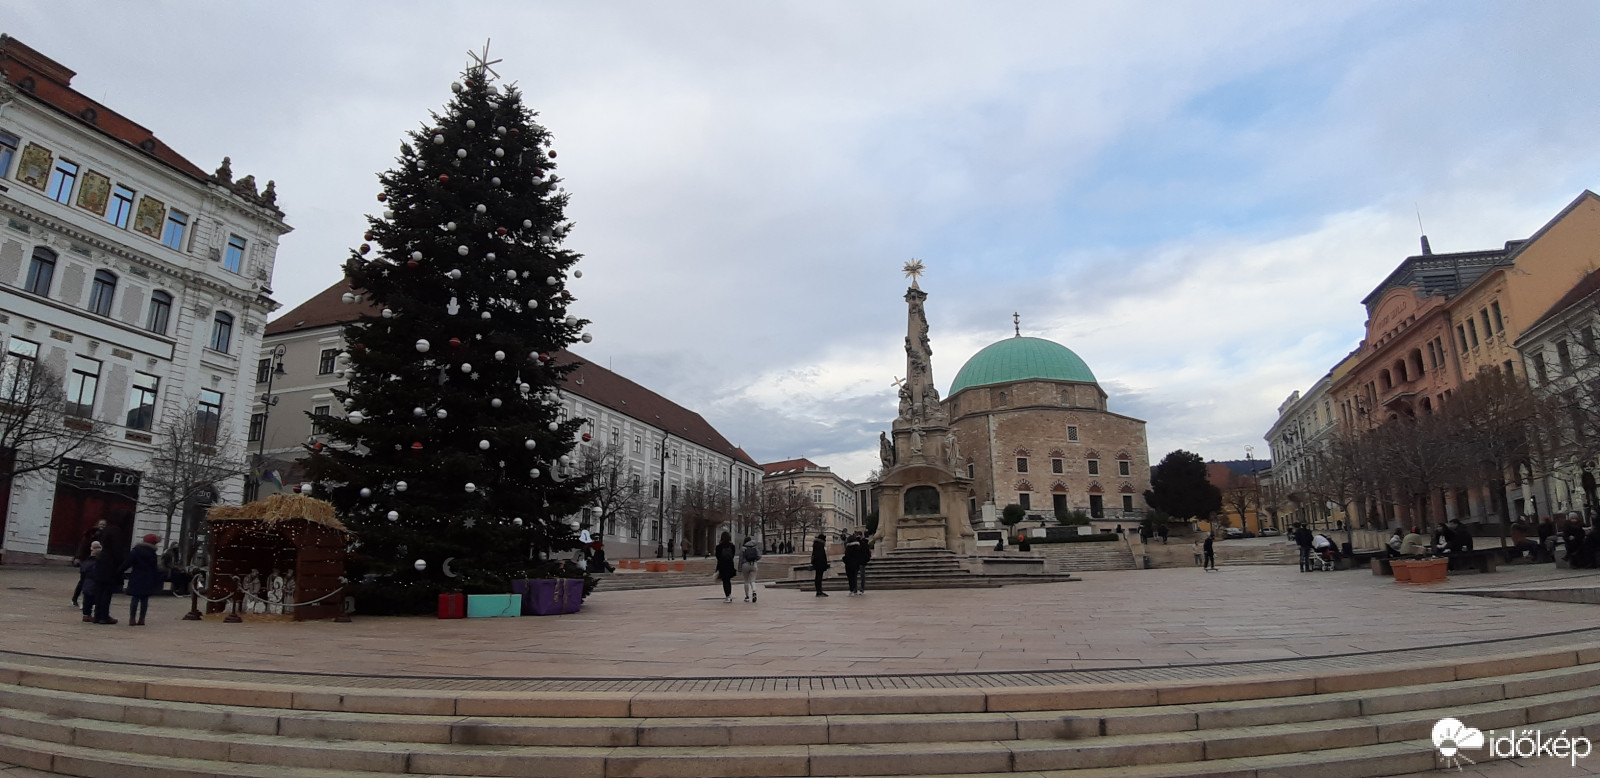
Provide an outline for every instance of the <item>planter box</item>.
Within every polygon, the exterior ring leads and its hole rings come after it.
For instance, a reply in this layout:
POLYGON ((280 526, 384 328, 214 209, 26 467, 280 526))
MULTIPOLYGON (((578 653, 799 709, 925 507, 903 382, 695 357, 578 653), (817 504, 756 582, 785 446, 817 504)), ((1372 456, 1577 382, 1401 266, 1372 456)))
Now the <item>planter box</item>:
POLYGON ((467 596, 467 618, 512 617, 519 615, 521 608, 521 598, 514 594, 483 594, 467 596))
POLYGON ((1389 563, 1393 571, 1395 581, 1405 583, 1412 582, 1413 565, 1417 563, 1411 560, 1394 560, 1389 563))
POLYGON ((671 567, 672 571, 679 572, 685 571, 686 563, 681 561, 671 562, 671 567))
POLYGON ((669 563, 661 561, 650 561, 645 563, 645 570, 649 572, 667 572, 669 563))
POLYGON ((460 619, 466 617, 466 604, 465 595, 458 593, 439 594, 438 619, 460 619))
POLYGON ((1443 581, 1447 579, 1448 571, 1448 559, 1431 559, 1415 563, 1412 568, 1412 575, 1411 582, 1416 583, 1427 583, 1443 581))

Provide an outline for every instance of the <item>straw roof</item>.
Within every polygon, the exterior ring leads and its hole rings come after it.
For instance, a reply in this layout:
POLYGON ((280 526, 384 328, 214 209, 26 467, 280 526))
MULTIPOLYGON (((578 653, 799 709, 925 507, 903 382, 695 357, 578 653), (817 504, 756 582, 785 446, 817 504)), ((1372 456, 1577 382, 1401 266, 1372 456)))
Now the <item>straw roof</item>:
POLYGON ((240 506, 216 506, 208 509, 208 518, 212 521, 261 521, 269 525, 282 520, 301 519, 320 524, 342 531, 348 531, 336 517, 333 506, 323 501, 297 494, 280 493, 240 506))

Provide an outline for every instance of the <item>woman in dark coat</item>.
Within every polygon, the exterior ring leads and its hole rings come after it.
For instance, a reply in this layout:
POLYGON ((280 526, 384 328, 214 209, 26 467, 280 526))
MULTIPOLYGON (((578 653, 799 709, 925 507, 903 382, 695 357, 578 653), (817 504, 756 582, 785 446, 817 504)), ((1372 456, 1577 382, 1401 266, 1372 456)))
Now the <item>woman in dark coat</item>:
POLYGON ((828 597, 822 588, 824 574, 830 566, 828 560, 826 544, 827 540, 825 534, 819 534, 814 541, 811 558, 811 564, 815 574, 815 591, 817 597, 828 597))
POLYGON ((120 570, 129 574, 127 592, 130 597, 130 626, 144 626, 149 596, 161 590, 162 580, 156 548, 160 541, 159 535, 147 534, 142 541, 134 546, 120 570))
POLYGON ((717 577, 721 579, 726 602, 731 603, 732 579, 738 574, 736 565, 737 549, 732 540, 731 534, 725 531, 721 535, 719 542, 715 549, 715 554, 717 566, 717 577))
POLYGON ((102 551, 94 567, 95 601, 93 624, 118 624, 117 620, 110 616, 110 607, 112 597, 120 587, 123 566, 128 554, 128 542, 119 525, 112 525, 102 535, 102 551))

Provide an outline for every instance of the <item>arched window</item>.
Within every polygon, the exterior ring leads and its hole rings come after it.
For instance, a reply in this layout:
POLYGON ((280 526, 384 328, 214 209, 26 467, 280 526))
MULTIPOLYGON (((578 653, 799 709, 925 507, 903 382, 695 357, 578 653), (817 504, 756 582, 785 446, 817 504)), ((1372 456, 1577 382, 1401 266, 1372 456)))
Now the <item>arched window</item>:
POLYGON ((146 325, 147 330, 158 334, 165 335, 167 331, 173 299, 170 293, 160 290, 152 291, 146 325))
POLYGON ((101 269, 96 271, 93 279, 88 307, 90 312, 103 316, 110 316, 118 278, 109 271, 101 269))
POLYGON ((227 354, 230 348, 234 317, 227 312, 219 311, 214 315, 213 330, 209 344, 210 349, 227 354))
POLYGON ((57 257, 53 251, 42 247, 36 247, 33 252, 24 288, 29 292, 36 295, 47 297, 51 288, 57 257))

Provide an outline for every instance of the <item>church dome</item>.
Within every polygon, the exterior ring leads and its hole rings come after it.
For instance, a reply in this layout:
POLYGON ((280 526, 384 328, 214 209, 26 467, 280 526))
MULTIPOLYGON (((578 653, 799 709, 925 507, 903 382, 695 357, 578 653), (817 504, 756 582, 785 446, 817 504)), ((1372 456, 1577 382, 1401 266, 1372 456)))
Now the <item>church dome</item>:
POLYGON ((1055 342, 1044 339, 1018 336, 999 341, 986 347, 969 359, 957 373, 947 396, 953 396, 964 389, 1029 380, 1050 380, 1097 383, 1087 364, 1073 351, 1055 342))

